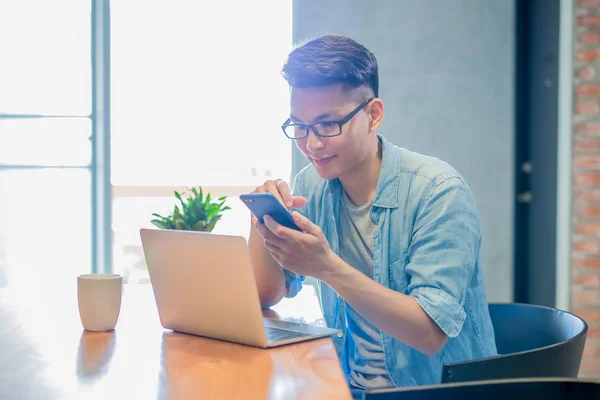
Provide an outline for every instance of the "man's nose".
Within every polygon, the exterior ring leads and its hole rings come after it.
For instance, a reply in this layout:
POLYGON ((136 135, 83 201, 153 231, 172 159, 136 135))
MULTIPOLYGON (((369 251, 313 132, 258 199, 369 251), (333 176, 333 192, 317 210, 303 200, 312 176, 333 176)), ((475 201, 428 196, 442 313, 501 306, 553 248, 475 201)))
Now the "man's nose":
POLYGON ((307 141, 307 149, 312 152, 323 149, 324 147, 324 143, 322 139, 322 138, 315 134, 315 132, 311 129, 310 129, 308 134, 307 141))

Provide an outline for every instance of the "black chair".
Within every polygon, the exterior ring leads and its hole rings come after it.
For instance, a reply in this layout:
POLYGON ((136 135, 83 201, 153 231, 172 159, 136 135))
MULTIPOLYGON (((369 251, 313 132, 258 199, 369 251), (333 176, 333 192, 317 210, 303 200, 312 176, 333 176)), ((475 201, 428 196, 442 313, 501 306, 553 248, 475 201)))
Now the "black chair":
POLYGON ((584 346, 586 340, 588 327, 585 321, 572 313, 542 306, 513 303, 505 304, 490 304, 489 308, 495 332, 498 356, 448 364, 443 366, 442 383, 446 383, 517 378, 540 378, 551 377, 574 378, 578 376, 584 346))
POLYGON ((595 400, 600 399, 600 382, 563 378, 539 378, 535 379, 500 380, 492 381, 434 385, 405 388, 385 389, 370 391, 363 394, 363 400, 465 400, 470 399, 503 400, 508 399, 512 400, 531 399, 558 400, 595 400))

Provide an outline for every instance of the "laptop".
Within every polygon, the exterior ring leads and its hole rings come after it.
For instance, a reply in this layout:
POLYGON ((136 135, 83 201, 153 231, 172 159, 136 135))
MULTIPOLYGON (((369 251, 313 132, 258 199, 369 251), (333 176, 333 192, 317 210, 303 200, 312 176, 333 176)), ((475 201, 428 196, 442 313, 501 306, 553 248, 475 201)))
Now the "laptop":
POLYGON ((314 325, 263 318, 247 242, 244 237, 203 232, 156 229, 140 229, 140 235, 161 324, 165 329, 262 348, 268 348, 330 336, 341 331, 314 325))

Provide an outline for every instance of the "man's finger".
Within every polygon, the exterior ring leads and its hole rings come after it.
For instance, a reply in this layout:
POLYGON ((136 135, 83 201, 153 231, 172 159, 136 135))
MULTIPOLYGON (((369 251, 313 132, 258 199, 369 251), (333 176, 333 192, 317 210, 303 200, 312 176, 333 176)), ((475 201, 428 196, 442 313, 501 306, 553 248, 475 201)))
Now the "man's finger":
POLYGON ((305 232, 314 235, 312 236, 317 236, 321 234, 321 230, 320 227, 314 224, 307 218, 295 210, 292 214, 294 221, 298 226, 300 228, 305 232))
POLYGON ((271 253, 281 254, 281 248, 275 244, 267 241, 266 242, 265 240, 264 245, 271 253))
POLYGON ((283 200, 276 181, 269 181, 265 182, 264 187, 267 190, 265 191, 272 194, 285 206, 284 200, 283 200))
POLYGON ((292 198, 293 203, 292 208, 299 208, 305 206, 307 203, 307 199, 304 197, 300 196, 296 196, 292 198))
POLYGON ((281 266, 283 267, 283 265, 281 257, 279 253, 274 251, 270 251, 270 254, 273 259, 274 260, 281 266))
POLYGON ((272 243, 277 245, 281 245, 283 241, 283 239, 282 239, 276 235, 267 227, 263 224, 261 223, 257 220, 255 224, 255 228, 264 240, 272 243))
POLYGON ((297 233, 297 231, 286 227, 277 223, 274 219, 267 215, 264 218, 265 223, 264 224, 275 236, 279 237, 282 241, 291 239, 293 233, 297 233))
POLYGON ((276 187, 277 187, 283 201, 283 204, 290 210, 293 206, 293 200, 290 189, 287 183, 281 179, 276 180, 276 187))

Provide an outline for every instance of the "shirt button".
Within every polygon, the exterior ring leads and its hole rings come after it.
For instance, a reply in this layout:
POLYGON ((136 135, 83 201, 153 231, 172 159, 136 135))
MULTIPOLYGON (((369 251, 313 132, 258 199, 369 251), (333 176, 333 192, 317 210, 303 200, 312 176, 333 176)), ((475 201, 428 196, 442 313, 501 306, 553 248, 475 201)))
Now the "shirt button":
POLYGON ((343 336, 343 332, 339 332, 335 335, 339 338, 342 338, 343 336))

